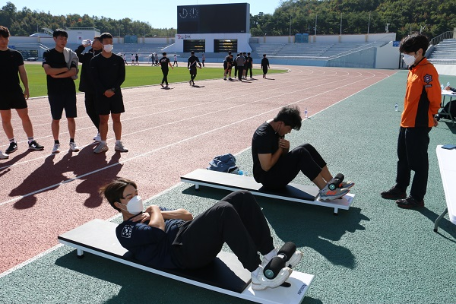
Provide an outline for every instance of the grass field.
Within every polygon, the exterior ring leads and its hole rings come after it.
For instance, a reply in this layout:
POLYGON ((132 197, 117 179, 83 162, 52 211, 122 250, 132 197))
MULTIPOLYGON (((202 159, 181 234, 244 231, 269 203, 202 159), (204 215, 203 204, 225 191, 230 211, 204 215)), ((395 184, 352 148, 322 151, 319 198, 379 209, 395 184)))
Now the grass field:
MULTIPOLYGON (((162 79, 162 73, 160 67, 142 66, 132 66, 128 65, 126 68, 126 79, 122 86, 123 88, 128 87, 134 87, 148 85, 155 85, 160 83, 162 79)), ((26 68, 29 82, 30 97, 44 96, 47 95, 46 80, 46 76, 42 67, 38 64, 26 64, 26 68)), ((189 72, 186 67, 179 67, 169 71, 168 80, 171 83, 187 81, 190 79, 189 72)), ((223 68, 217 68, 207 67, 209 68, 198 69, 197 81, 208 79, 222 78, 223 72, 223 68)), ((253 69, 254 75, 262 75, 262 69, 253 69)), ((269 70, 269 73, 282 73, 286 70, 269 70)), ((75 81, 77 89, 79 85, 79 79, 75 81)), ((234 69, 232 74, 234 77, 234 69)))

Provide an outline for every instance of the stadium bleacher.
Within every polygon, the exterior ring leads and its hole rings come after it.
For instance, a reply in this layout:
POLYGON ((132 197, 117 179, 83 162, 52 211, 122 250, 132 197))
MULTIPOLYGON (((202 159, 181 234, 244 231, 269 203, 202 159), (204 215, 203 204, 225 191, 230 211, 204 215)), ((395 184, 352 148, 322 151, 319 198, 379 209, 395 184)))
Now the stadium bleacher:
POLYGON ((429 61, 434 64, 449 65, 456 65, 456 39, 445 39, 434 46, 434 50, 429 57, 429 61))

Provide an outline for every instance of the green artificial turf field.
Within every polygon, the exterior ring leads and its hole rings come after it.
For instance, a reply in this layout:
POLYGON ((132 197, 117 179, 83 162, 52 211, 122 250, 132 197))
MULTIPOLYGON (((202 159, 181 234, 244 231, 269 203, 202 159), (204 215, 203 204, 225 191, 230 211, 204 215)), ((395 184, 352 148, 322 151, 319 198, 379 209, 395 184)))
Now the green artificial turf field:
MULTIPOLYGON (((130 87, 134 87, 148 85, 156 85, 160 83, 162 79, 162 73, 160 67, 147 65, 145 66, 134 66, 126 65, 126 79, 122 86, 123 88, 130 87)), ((43 68, 38 64, 26 64, 26 69, 29 83, 30 97, 44 96, 47 95, 46 78, 43 68)), ((207 67, 202 69, 198 69, 198 72, 196 80, 199 81, 207 79, 213 79, 222 78, 223 74, 223 68, 217 68, 207 67)), ((188 81, 190 78, 188 69, 185 67, 177 67, 169 71, 168 79, 169 83, 188 81)), ((262 75, 262 69, 253 69, 253 75, 262 75)), ((271 70, 267 73, 282 73, 286 70, 271 70)), ((77 89, 79 85, 79 78, 75 82, 77 89)), ((234 70, 232 74, 234 77, 234 70)))

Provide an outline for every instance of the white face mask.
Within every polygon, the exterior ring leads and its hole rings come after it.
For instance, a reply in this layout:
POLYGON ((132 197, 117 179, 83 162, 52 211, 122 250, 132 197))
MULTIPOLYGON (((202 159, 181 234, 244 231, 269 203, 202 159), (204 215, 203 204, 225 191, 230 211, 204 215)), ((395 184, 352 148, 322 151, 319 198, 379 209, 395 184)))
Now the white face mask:
POLYGON ((410 66, 414 64, 415 62, 415 57, 413 55, 403 54, 403 60, 406 65, 410 66))
POLYGON ((127 204, 127 211, 132 214, 137 214, 142 212, 144 207, 143 204, 143 202, 140 196, 134 196, 132 199, 131 198, 127 204))
POLYGON ((103 47, 104 51, 109 53, 112 52, 113 49, 113 45, 111 44, 105 44, 107 45, 103 45, 103 47))

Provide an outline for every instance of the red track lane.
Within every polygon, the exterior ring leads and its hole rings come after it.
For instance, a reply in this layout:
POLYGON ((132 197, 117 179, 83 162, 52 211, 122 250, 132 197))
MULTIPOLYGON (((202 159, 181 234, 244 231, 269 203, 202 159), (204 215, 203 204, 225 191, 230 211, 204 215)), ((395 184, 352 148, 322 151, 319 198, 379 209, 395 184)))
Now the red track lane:
MULTIPOLYGON (((97 195, 97 188, 117 176, 127 177, 137 181, 143 198, 148 198, 178 183, 180 176, 197 168, 204 168, 214 156, 229 152, 235 154, 249 147, 253 132, 258 125, 275 115, 283 105, 295 104, 312 115, 345 98, 395 73, 395 71, 308 67, 292 66, 289 73, 269 76, 276 80, 263 80, 261 76, 249 83, 230 82, 221 80, 197 81, 198 88, 190 87, 187 83, 171 84, 174 89, 166 91, 154 86, 123 90, 126 113, 122 115, 123 127, 123 141, 131 152, 119 154, 113 150, 114 141, 110 123, 108 138, 109 151, 105 154, 95 156, 91 139, 96 134, 95 129, 85 113, 83 95, 78 93, 77 143, 85 147, 78 153, 67 153, 68 134, 65 119, 61 121, 61 145, 64 149, 60 154, 50 155, 53 142, 50 130, 50 117, 47 97, 29 100, 29 113, 34 124, 35 138, 46 147, 44 152, 26 152, 26 138, 17 115, 13 114, 13 124, 20 148, 6 160, 0 162, 1 191, 0 196, 1 245, 0 273, 5 271, 33 257, 57 244, 57 236, 94 218, 108 219, 117 213, 97 195)), ((7 143, 3 135, 0 150, 6 150, 7 143)))

